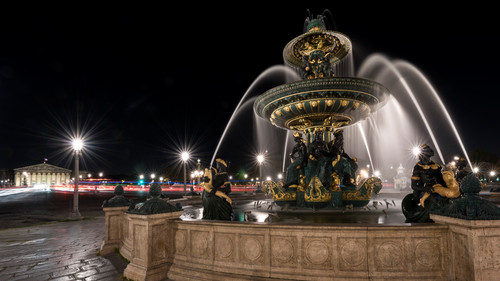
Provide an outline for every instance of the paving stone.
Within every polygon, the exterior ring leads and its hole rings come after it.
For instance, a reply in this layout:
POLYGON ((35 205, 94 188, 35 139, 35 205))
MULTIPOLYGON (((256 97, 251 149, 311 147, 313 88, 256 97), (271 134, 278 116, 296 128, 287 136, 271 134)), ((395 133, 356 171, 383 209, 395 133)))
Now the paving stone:
POLYGON ((51 279, 48 280, 52 281, 67 281, 74 280, 76 279, 71 276, 62 276, 57 278, 51 279))
POLYGON ((18 276, 7 278, 9 279, 0 279, 1 280, 15 281, 20 280, 18 281, 25 280, 48 280, 50 279, 50 275, 48 274, 34 273, 30 273, 28 274, 18 275, 18 276))
POLYGON ((74 277, 77 278, 83 278, 98 274, 97 270, 93 269, 90 270, 82 271, 74 274, 74 277))
POLYGON ((102 273, 101 273, 87 277, 86 279, 85 277, 85 281, 91 281, 100 280, 106 277, 107 278, 113 277, 115 278, 119 278, 115 280, 119 280, 121 279, 118 275, 116 271, 110 271, 102 273))
POLYGON ((72 222, 63 222, 39 226, 15 229, 8 229, 0 231, 0 280, 14 281, 19 280, 108 280, 121 280, 122 268, 119 273, 113 264, 105 257, 96 255, 104 237, 104 218, 100 217, 96 219, 72 222))
POLYGON ((114 266, 112 265, 108 265, 106 266, 105 266, 97 268, 97 269, 100 273, 110 271, 116 270, 114 266))
POLYGON ((52 273, 52 277, 59 277, 61 276, 73 274, 78 272, 81 270, 77 267, 71 267, 58 271, 56 271, 52 273))

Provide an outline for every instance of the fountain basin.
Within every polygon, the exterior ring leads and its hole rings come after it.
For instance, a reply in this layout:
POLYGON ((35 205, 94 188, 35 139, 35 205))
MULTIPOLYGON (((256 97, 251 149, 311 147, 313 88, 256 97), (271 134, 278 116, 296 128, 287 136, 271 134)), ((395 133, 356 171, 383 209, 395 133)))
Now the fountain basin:
POLYGON ((304 80, 286 84, 271 89, 260 95, 254 104, 254 111, 261 117, 269 120, 274 125, 281 128, 290 130, 303 131, 307 129, 312 130, 316 128, 338 128, 353 124, 367 117, 385 103, 389 91, 379 83, 365 79, 350 77, 329 77, 304 80))
POLYGON ((171 221, 171 265, 168 272, 168 277, 173 280, 302 280, 331 280, 333 275, 338 280, 371 280, 404 279, 446 280, 450 266, 447 258, 448 248, 446 241, 448 233, 447 226, 425 225, 413 226, 408 224, 395 226, 330 224, 314 225, 279 224, 209 221, 171 221))

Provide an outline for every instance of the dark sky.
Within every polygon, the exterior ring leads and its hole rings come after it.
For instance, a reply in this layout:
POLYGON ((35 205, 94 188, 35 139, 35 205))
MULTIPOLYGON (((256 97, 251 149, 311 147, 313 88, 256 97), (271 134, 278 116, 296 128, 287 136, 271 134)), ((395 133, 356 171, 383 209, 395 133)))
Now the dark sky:
MULTIPOLYGON (((287 42, 301 34, 308 8, 277 8, 242 6, 235 9, 210 7, 177 8, 153 5, 104 7, 80 4, 80 6, 14 8, 1 7, 0 19, 0 168, 8 169, 40 163, 46 158, 53 164, 72 168, 70 158, 64 153, 65 131, 77 128, 91 132, 83 165, 85 169, 113 174, 132 174, 174 167, 177 159, 175 152, 180 147, 191 145, 195 157, 208 162, 229 118, 244 93, 258 75, 267 68, 282 63, 282 51, 287 42)), ((452 6, 437 8, 404 3, 404 6, 371 6, 363 8, 358 4, 310 9, 315 15, 328 8, 333 14, 336 30, 349 36, 353 43, 355 66, 371 53, 381 53, 411 62, 426 74, 440 94, 463 137, 468 150, 481 147, 499 155, 497 66, 499 62, 496 20, 493 7, 468 7, 452 6)))

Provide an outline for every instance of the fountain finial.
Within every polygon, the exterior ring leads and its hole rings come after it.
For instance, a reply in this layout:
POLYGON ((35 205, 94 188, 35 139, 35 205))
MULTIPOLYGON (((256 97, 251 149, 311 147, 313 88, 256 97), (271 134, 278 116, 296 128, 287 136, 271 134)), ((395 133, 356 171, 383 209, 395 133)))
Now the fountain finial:
POLYGON ((320 15, 318 15, 317 18, 312 18, 314 19, 307 18, 305 21, 305 28, 304 32, 310 32, 324 30, 326 29, 326 25, 324 21, 324 17, 320 15))

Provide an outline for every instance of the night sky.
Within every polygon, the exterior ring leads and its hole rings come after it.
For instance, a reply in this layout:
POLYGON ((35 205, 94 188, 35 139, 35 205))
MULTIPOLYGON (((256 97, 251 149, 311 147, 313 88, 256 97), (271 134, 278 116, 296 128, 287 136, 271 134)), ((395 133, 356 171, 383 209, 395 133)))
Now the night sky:
MULTIPOLYGON (((242 96, 258 75, 271 66, 283 63, 282 51, 287 42, 301 34, 308 8, 275 8, 243 6, 233 9, 210 7, 177 8, 153 5, 104 7, 82 6, 16 8, 2 7, 0 18, 0 169, 9 169, 41 163, 45 157, 50 164, 72 168, 71 159, 65 149, 64 133, 72 128, 89 132, 89 143, 84 156, 83 169, 110 174, 133 174, 179 168, 177 150, 187 146, 192 148, 194 157, 208 164, 228 120, 242 96)), ((350 37, 353 45, 355 67, 370 54, 379 53, 413 63, 428 77, 441 96, 455 122, 468 150, 481 148, 499 155, 498 64, 497 24, 493 7, 466 7, 454 6, 437 8, 404 3, 404 6, 371 6, 361 9, 361 4, 310 9, 315 16, 328 8, 333 16, 336 30, 350 37)), ((241 135, 241 143, 251 148, 251 136, 241 135)))

